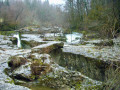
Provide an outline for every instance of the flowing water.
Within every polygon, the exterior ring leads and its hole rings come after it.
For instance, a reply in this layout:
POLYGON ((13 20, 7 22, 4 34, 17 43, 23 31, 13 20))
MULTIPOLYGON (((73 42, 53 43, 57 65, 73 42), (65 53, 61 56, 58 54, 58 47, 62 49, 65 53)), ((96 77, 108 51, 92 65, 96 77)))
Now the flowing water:
POLYGON ((65 36, 67 40, 65 41, 68 43, 76 44, 80 42, 82 39, 83 35, 80 33, 73 32, 72 34, 66 34, 65 36))
MULTIPOLYGON (((80 43, 80 42, 82 39, 83 35, 79 33, 74 32, 71 34, 65 34, 65 38, 68 39, 65 41, 69 44, 75 44, 80 43)), ((36 33, 36 35, 28 34, 22 34, 23 38, 25 35, 25 37, 29 37, 30 40, 36 40, 34 41, 38 40, 36 41, 42 41, 42 37, 41 39, 39 34, 38 36, 36 33)), ((17 44, 18 48, 21 48, 22 46, 20 33, 17 33, 12 36, 17 38, 17 44)), ((48 36, 54 36, 54 34, 48 34, 48 36)), ((46 34, 46 36, 47 36, 47 35, 46 34)))
POLYGON ((23 46, 21 44, 20 33, 17 33, 12 36, 17 38, 17 47, 20 48, 23 46))

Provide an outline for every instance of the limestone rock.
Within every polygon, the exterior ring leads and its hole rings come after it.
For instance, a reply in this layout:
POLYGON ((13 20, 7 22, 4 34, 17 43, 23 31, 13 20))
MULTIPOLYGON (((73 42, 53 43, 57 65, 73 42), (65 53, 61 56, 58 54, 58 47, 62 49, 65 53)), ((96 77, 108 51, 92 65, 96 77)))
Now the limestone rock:
POLYGON ((48 53, 53 50, 58 48, 62 48, 64 44, 63 42, 53 42, 45 44, 44 44, 37 46, 33 48, 32 49, 32 53, 48 53))

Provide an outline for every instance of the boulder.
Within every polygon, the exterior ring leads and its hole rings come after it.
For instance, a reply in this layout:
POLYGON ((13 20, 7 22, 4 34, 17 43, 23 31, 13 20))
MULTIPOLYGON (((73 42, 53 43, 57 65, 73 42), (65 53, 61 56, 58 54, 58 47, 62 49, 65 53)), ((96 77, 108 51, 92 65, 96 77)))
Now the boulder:
POLYGON ((8 83, 0 82, 0 90, 31 90, 29 88, 25 87, 12 84, 8 83))
MULTIPOLYGON (((52 68, 51 72, 50 72, 45 75, 40 77, 39 80, 40 84, 46 85, 53 88, 59 88, 72 87, 70 86, 74 87, 75 90, 77 89, 78 90, 82 90, 84 89, 79 86, 85 87, 83 86, 87 87, 87 85, 92 86, 90 87, 95 87, 101 85, 102 83, 98 81, 93 80, 83 75, 79 72, 75 71, 72 71, 60 66, 59 65, 54 63, 54 64, 51 65, 51 70, 52 68)), ((86 90, 88 90, 87 88, 86 90)))
POLYGON ((37 60, 41 59, 44 64, 51 64, 51 56, 48 54, 42 54, 34 53, 30 55, 29 58, 31 58, 33 60, 37 60))
POLYGON ((51 59, 50 55, 46 54, 39 54, 35 53, 30 55, 29 55, 25 57, 16 56, 15 58, 15 56, 10 58, 10 61, 8 63, 9 66, 11 67, 8 73, 8 75, 12 77, 17 80, 29 81, 33 81, 34 80, 40 76, 45 74, 51 70, 50 63, 51 65, 51 59), (29 59, 26 59, 27 58, 29 59))
POLYGON ((12 45, 12 42, 8 40, 1 40, 0 43, 0 45, 8 45, 6 44, 11 45, 12 45))
POLYGON ((52 42, 50 43, 44 44, 37 46, 33 48, 32 49, 32 53, 48 53, 55 49, 62 48, 64 44, 63 42, 52 42))
POLYGON ((12 68, 13 69, 14 69, 21 66, 22 65, 23 65, 27 62, 29 61, 26 59, 26 58, 18 56, 14 56, 9 58, 10 61, 8 62, 8 66, 12 68))
POLYGON ((34 80, 34 77, 32 76, 31 67, 31 62, 26 63, 25 65, 23 65, 16 69, 12 72, 12 76, 16 79, 20 80, 29 81, 34 80))

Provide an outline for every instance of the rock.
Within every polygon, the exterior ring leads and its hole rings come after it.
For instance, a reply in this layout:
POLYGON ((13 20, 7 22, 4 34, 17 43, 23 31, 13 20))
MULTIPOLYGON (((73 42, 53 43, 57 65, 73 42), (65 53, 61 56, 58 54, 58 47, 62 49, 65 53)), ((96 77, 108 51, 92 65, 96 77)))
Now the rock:
POLYGON ((32 53, 48 53, 53 50, 58 48, 62 48, 64 44, 63 42, 53 42, 45 44, 44 44, 37 46, 33 48, 32 49, 32 53))
POLYGON ((12 84, 1 82, 0 83, 0 90, 31 90, 29 88, 25 87, 12 84))
POLYGON ((29 56, 29 57, 34 60, 38 60, 41 59, 44 64, 50 64, 51 62, 51 56, 48 54, 42 54, 34 53, 29 56))
POLYGON ((3 62, 5 63, 0 63, 0 81, 2 81, 8 83, 12 81, 12 79, 8 76, 5 74, 5 70, 3 69, 8 68, 8 66, 7 62, 3 62))
POLYGON ((113 40, 91 40, 89 41, 84 41, 83 45, 88 44, 93 44, 97 46, 113 46, 114 44, 113 40))
POLYGON ((12 75, 15 79, 27 81, 31 81, 35 79, 32 75, 31 68, 31 62, 30 62, 26 63, 26 64, 21 66, 13 71, 12 74, 12 75))
POLYGON ((38 76, 44 75, 45 74, 51 70, 51 68, 49 64, 44 64, 41 62, 37 60, 35 60, 31 65, 31 70, 33 75, 38 76))
POLYGON ((114 44, 113 40, 104 40, 99 43, 95 43, 95 45, 100 46, 113 46, 114 44))
POLYGON ((23 34, 22 36, 23 38, 21 39, 29 42, 32 41, 41 42, 43 40, 40 38, 40 34, 23 34))
POLYGON ((11 36, 10 41, 12 41, 13 44, 17 45, 17 38, 16 37, 12 37, 11 36))
POLYGON ((14 57, 10 57, 10 61, 8 62, 9 68, 10 66, 13 70, 14 69, 21 66, 22 65, 23 65, 27 62, 29 61, 25 58, 17 56, 12 56, 14 57))
POLYGON ((71 86, 78 90, 82 90, 81 89, 74 87, 79 84, 81 86, 87 85, 89 83, 90 86, 94 86, 101 85, 101 82, 93 80, 81 74, 80 72, 68 70, 62 67, 57 64, 52 64, 51 67, 52 67, 52 71, 48 73, 46 74, 48 75, 41 76, 39 80, 41 85, 42 84, 43 84, 53 88, 65 88, 66 86, 71 87, 71 86))
POLYGON ((7 75, 5 74, 5 70, 3 69, 8 68, 8 66, 7 62, 3 62, 5 63, 0 63, 0 90, 31 90, 28 88, 16 85, 14 85, 14 81, 7 75))
POLYGON ((24 58, 19 56, 15 57, 12 57, 11 61, 9 61, 9 64, 8 62, 9 66, 13 67, 10 69, 14 71, 10 71, 12 72, 8 74, 18 80, 28 81, 32 81, 39 77, 41 75, 45 74, 51 70, 50 63, 51 65, 51 59, 50 55, 46 54, 39 54, 35 53, 33 54, 29 56, 25 56, 27 57, 25 58, 29 57, 28 58, 32 60, 28 62, 24 62, 24 60, 26 61, 26 59, 24 58), (22 59, 23 61, 21 61, 22 59), (15 62, 16 61, 18 62, 15 62))
POLYGON ((51 70, 51 65, 52 61, 50 55, 46 54, 39 54, 35 53, 31 55, 32 57, 33 63, 32 61, 31 67, 32 73, 35 75, 40 75, 45 74, 51 70))
POLYGON ((50 28, 42 27, 42 30, 45 31, 49 31, 53 28, 50 28))
POLYGON ((1 42, 0 40, 0 45, 7 45, 7 44, 11 45, 13 43, 11 41, 7 40, 2 40, 1 42))
POLYGON ((30 62, 25 64, 26 65, 22 65, 22 66, 18 68, 13 71, 11 76, 15 78, 16 79, 26 81, 32 81, 39 77, 40 75, 44 75, 46 73, 50 71, 50 65, 48 64, 40 64, 38 60, 35 61, 31 63, 30 62))

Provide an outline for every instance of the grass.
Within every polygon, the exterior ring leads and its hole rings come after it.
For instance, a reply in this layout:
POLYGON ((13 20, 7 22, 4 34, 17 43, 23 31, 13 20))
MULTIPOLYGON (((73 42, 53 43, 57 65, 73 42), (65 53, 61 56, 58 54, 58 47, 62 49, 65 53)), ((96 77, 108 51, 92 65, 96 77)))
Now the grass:
POLYGON ((0 31, 0 35, 7 35, 7 36, 11 35, 15 33, 15 31, 0 31))
POLYGON ((112 69, 110 68, 105 72, 106 78, 103 86, 103 90, 120 90, 120 67, 119 67, 115 69, 114 68, 113 66, 112 69))

